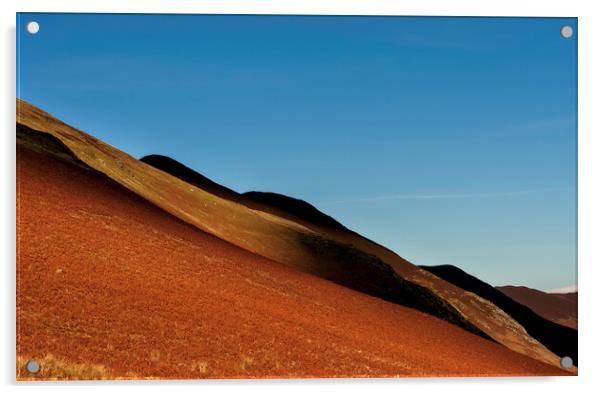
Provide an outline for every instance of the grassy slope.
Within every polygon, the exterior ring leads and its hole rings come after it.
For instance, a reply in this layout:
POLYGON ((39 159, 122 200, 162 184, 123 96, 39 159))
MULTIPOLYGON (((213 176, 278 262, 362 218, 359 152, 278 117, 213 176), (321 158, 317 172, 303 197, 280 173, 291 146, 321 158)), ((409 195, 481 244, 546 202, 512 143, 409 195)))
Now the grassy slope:
POLYGON ((117 184, 104 175, 75 164, 72 156, 61 160, 19 145, 17 152, 18 190, 17 265, 17 375, 19 379, 58 379, 268 377, 522 375, 557 375, 564 371, 519 354, 424 313, 362 294, 245 251, 183 222, 117 184), (34 376, 25 373, 24 364, 31 358, 39 359, 42 371, 34 376))
POLYGON ((143 163, 87 134, 72 128, 38 109, 18 99, 17 122, 31 129, 46 132, 56 137, 69 148, 78 159, 166 211, 204 231, 254 253, 307 272, 314 273, 326 265, 336 263, 340 272, 345 270, 344 262, 329 260, 329 254, 316 254, 315 249, 304 246, 300 239, 307 236, 325 238, 336 245, 349 244, 362 251, 376 256, 390 266, 399 277, 428 288, 428 298, 434 294, 442 304, 454 306, 448 313, 455 313, 458 319, 466 321, 473 327, 513 350, 557 366, 559 358, 529 336, 520 325, 493 304, 460 289, 418 268, 391 252, 363 238, 336 231, 320 231, 269 213, 253 210, 240 204, 215 196, 143 163))

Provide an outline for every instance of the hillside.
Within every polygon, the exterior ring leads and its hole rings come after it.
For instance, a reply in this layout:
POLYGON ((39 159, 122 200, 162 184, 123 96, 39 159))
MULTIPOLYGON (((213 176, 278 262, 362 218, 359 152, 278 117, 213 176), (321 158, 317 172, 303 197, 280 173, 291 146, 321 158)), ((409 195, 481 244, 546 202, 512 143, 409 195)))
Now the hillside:
POLYGON ((281 216, 287 217, 291 220, 308 222, 311 224, 341 230, 347 230, 344 226, 333 218, 320 211, 310 204, 302 200, 276 193, 252 191, 243 193, 243 195, 248 206, 281 216))
POLYGON ((202 231, 251 253, 365 293, 418 309, 457 325, 465 330, 490 338, 512 350, 555 366, 559 364, 559 358, 534 339, 510 316, 491 303, 417 267, 388 250, 366 239, 346 231, 306 226, 298 222, 260 210, 252 209, 239 203, 223 198, 156 169, 83 132, 69 126, 37 108, 18 100, 18 133, 25 135, 50 135, 66 147, 74 162, 82 163, 159 208, 202 231))
POLYGON ((49 150, 60 151, 60 143, 51 139, 25 140, 22 135, 17 150, 18 195, 17 216, 17 330, 18 378, 31 379, 22 369, 25 361, 34 358, 41 360, 42 372, 35 377, 78 379, 139 378, 395 376, 419 376, 563 374, 561 370, 518 354, 426 314, 365 295, 245 251, 181 221, 83 164, 65 151, 61 158, 47 154, 49 150))
POLYGON ((221 185, 169 157, 160 155, 153 154, 142 157, 140 161, 150 165, 196 187, 206 191, 217 196, 234 201, 238 199, 240 195, 235 191, 221 185))
POLYGON ((277 193, 255 191, 240 193, 219 184, 196 171, 169 157, 161 155, 154 154, 141 157, 141 161, 194 186, 228 200, 242 204, 250 208, 276 215, 309 226, 316 225, 330 227, 337 229, 345 229, 345 227, 334 219, 320 211, 307 202, 277 193))
POLYGON ((442 265, 440 266, 423 266, 420 267, 468 291, 472 292, 496 305, 507 313, 525 328, 528 333, 556 354, 572 357, 574 365, 578 365, 577 331, 546 319, 524 305, 517 302, 492 286, 468 274, 457 267, 450 265, 442 265))
POLYGON ((547 319, 571 328, 576 329, 578 320, 577 315, 577 309, 578 292, 562 294, 548 293, 522 286, 502 286, 496 288, 517 302, 522 304, 529 308, 539 315, 547 319))

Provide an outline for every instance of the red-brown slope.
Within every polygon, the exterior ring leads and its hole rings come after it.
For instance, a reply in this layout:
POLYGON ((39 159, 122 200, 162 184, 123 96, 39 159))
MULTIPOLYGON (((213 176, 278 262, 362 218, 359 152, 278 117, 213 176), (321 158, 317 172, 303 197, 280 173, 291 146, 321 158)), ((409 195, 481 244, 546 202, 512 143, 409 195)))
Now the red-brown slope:
POLYGON ((513 319, 490 302, 463 290, 419 268, 387 249, 361 237, 350 237, 348 232, 307 227, 300 223, 268 212, 255 210, 220 197, 165 173, 137 160, 125 153, 82 131, 75 129, 45 112, 21 100, 17 100, 17 138, 31 143, 56 139, 54 146, 46 147, 62 157, 66 156, 78 163, 101 172, 117 183, 185 222, 203 231, 253 253, 362 292, 433 314, 470 331, 485 335, 513 350, 555 366, 559 365, 559 357, 533 338, 513 319))
POLYGON ((141 377, 186 378, 207 377, 451 375, 492 375, 563 374, 563 371, 521 355, 426 314, 377 299, 259 257, 191 227, 131 193, 104 176, 18 146, 17 157, 17 352, 20 362, 32 357, 42 359, 42 377, 141 377), (54 372, 46 371, 44 362, 53 364, 54 372))
POLYGON ((502 286, 496 288, 517 302, 522 304, 529 308, 539 315, 547 319, 568 327, 576 329, 578 320, 577 315, 577 293, 559 294, 553 294, 547 293, 534 289, 522 286, 502 286))

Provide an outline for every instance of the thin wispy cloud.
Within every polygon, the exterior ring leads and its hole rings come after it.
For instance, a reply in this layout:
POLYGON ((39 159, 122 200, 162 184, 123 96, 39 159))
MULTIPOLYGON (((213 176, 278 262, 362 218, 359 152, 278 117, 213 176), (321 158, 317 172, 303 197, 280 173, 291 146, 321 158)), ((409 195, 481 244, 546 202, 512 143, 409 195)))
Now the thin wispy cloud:
POLYGON ((578 287, 577 284, 573 285, 564 287, 547 290, 545 291, 546 293, 557 294, 564 294, 578 291, 578 287))
POLYGON ((523 190, 490 192, 474 193, 444 193, 422 194, 399 194, 375 196, 362 198, 349 199, 326 202, 332 204, 355 203, 371 202, 395 200, 427 200, 450 199, 482 198, 495 197, 510 197, 543 193, 569 191, 571 188, 563 187, 558 187, 554 188, 537 189, 523 190))

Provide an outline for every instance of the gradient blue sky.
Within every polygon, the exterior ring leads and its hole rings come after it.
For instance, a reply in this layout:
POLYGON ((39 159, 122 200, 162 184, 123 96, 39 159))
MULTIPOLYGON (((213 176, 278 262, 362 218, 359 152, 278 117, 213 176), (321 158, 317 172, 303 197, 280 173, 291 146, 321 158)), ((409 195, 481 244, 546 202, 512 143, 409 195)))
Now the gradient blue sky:
POLYGON ((306 200, 347 226, 392 249, 415 264, 453 264, 495 285, 514 284, 546 289, 576 284, 576 113, 577 41, 560 37, 560 27, 569 24, 577 31, 576 19, 504 18, 343 17, 45 14, 19 14, 17 96, 137 157, 152 153, 168 155, 224 185, 240 191, 257 190, 278 192, 306 200), (23 26, 32 19, 42 26, 37 35, 27 34, 23 26))

